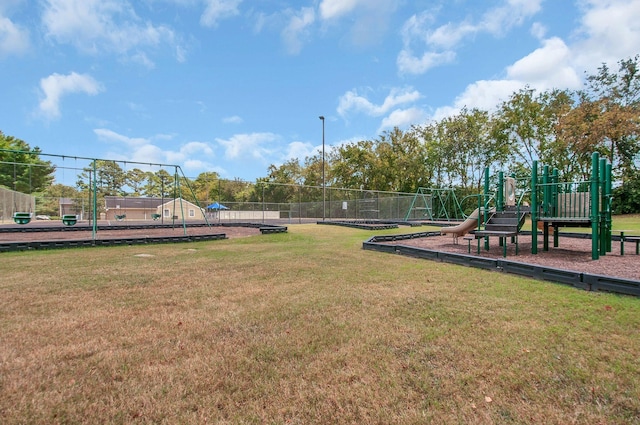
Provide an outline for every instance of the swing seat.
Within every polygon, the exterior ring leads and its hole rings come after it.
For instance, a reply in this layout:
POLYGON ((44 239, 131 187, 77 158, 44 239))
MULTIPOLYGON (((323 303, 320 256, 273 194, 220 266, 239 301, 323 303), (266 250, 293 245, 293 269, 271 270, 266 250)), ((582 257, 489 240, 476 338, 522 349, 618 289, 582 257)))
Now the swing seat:
POLYGON ((159 219, 162 216, 159 214, 151 214, 151 216, 154 221, 159 219))
POLYGON ((62 221, 64 225, 68 226, 72 226, 76 224, 77 222, 77 216, 75 215, 63 215, 62 217, 62 221))
POLYGON ((118 221, 122 221, 126 218, 126 214, 121 214, 123 215, 115 215, 116 220, 118 221))
POLYGON ((31 213, 25 212, 15 212, 13 216, 13 219, 16 224, 20 224, 22 225, 27 224, 31 221, 32 215, 31 213))

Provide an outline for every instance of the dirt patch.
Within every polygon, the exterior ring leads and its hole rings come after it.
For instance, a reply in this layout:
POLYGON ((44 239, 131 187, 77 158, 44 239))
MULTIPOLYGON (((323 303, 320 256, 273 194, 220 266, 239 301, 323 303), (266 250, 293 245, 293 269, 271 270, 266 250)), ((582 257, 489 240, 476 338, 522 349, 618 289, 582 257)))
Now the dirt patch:
MULTIPOLYGON (((87 240, 92 239, 92 232, 90 229, 73 231, 56 231, 31 232, 16 232, 0 233, 0 242, 46 241, 69 240, 87 240)), ((101 240, 137 237, 143 237, 181 236, 185 235, 185 229, 179 225, 174 228, 155 228, 151 227, 140 229, 115 229, 103 230, 99 229, 96 233, 96 238, 101 240)), ((186 236, 225 234, 227 238, 238 238, 251 236, 260 234, 259 228, 247 227, 215 226, 208 227, 186 227, 186 236)))
MULTIPOLYGON (((558 247, 553 247, 553 239, 550 238, 547 252, 544 248, 542 236, 538 234, 538 254, 531 254, 532 240, 531 235, 519 235, 518 240, 518 252, 516 256, 516 244, 507 237, 507 256, 509 260, 593 274, 603 275, 635 280, 640 280, 640 256, 635 255, 635 243, 626 242, 624 251, 625 255, 620 255, 620 241, 612 241, 612 251, 596 260, 592 260, 591 239, 586 239, 560 236, 558 247)), ((468 254, 469 246, 469 241, 459 238, 456 245, 450 235, 409 239, 395 242, 386 242, 395 245, 408 245, 438 251, 468 254)), ((481 257, 492 258, 503 258, 503 247, 499 245, 499 238, 491 237, 489 245, 489 251, 485 250, 484 240, 481 241, 479 254, 477 240, 470 241, 470 253, 481 257)))

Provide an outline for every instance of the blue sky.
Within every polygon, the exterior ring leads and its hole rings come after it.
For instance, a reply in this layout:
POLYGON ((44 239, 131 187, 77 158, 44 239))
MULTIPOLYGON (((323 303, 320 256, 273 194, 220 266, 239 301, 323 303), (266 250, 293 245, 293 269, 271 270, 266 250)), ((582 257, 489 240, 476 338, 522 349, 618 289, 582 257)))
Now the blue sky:
POLYGON ((492 109, 525 84, 537 89, 582 87, 585 73, 593 73, 601 63, 614 63, 640 53, 640 0, 314 0, 0 0, 0 130, 52 154, 177 164, 192 178, 204 171, 216 171, 224 178, 251 180, 268 175, 268 165, 319 153, 322 141, 322 123, 318 117, 325 116, 326 149, 351 141, 374 138, 398 125, 402 129, 457 113, 462 107, 492 109))

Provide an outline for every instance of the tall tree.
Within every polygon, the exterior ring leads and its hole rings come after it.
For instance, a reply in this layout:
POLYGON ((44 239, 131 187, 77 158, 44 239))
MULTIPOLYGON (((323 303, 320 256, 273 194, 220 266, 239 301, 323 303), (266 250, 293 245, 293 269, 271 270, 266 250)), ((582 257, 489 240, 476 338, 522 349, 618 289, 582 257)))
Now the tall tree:
POLYGON ((24 193, 32 193, 41 192, 51 185, 54 179, 55 166, 49 161, 45 161, 40 158, 41 150, 36 147, 31 149, 28 143, 12 136, 8 136, 0 131, 0 185, 24 193))
POLYGON ((538 93, 533 89, 526 87, 513 94, 507 101, 503 103, 494 116, 493 138, 499 143, 508 145, 512 155, 515 169, 523 169, 530 170, 534 160, 539 160, 554 167, 559 160, 557 156, 559 152, 552 149, 552 145, 556 142, 556 124, 562 116, 566 113, 572 102, 569 93, 565 91, 555 90, 538 93))
POLYGON ((298 198, 298 185, 303 184, 303 176, 302 167, 297 159, 291 159, 277 167, 274 164, 269 167, 269 176, 258 184, 264 191, 265 198, 272 202, 283 203, 296 201, 298 198))
POLYGON ((610 160, 618 177, 625 179, 636 175, 640 150, 640 79, 639 56, 618 62, 618 71, 613 73, 605 63, 601 66, 596 74, 587 77, 586 89, 580 92, 579 103, 575 110, 566 121, 564 130, 577 152, 597 151, 610 160))
POLYGON ((82 170, 78 177, 77 187, 83 190, 93 190, 93 186, 95 186, 98 198, 102 198, 105 196, 122 196, 126 194, 124 190, 126 174, 116 161, 104 160, 94 160, 90 165, 82 170), (91 180, 93 177, 94 181, 91 180))

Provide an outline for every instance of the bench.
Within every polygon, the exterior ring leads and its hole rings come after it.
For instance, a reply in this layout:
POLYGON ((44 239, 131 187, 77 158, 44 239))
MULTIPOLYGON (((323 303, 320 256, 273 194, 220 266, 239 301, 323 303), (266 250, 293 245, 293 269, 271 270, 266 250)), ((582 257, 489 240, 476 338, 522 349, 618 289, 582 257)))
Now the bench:
POLYGON ((277 233, 283 233, 287 232, 287 227, 282 226, 278 226, 268 227, 264 226, 266 227, 260 227, 259 229, 262 234, 277 233))
POLYGON ((636 255, 640 255, 640 236, 625 236, 623 231, 621 234, 620 239, 621 243, 620 250, 620 255, 624 255, 624 242, 633 242, 635 243, 635 247, 636 255))
POLYGON ((160 214, 154 213, 156 214, 151 214, 151 218, 155 221, 159 219, 161 216, 161 214, 160 214))
MULTIPOLYGON (((468 241, 468 252, 470 255, 471 251, 470 245, 472 240, 476 240, 476 236, 472 234, 468 234, 464 236, 463 235, 463 240, 468 241)), ((479 242, 479 239, 478 240, 479 242)))
POLYGON ((126 219, 126 214, 121 214, 123 215, 115 215, 116 220, 119 221, 124 221, 122 220, 126 219))

